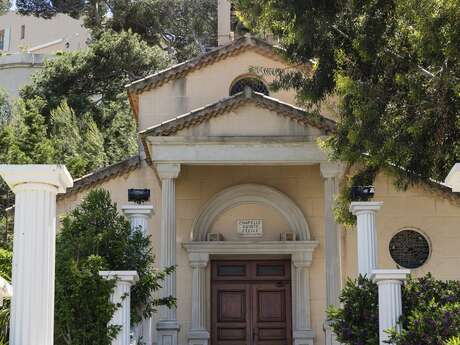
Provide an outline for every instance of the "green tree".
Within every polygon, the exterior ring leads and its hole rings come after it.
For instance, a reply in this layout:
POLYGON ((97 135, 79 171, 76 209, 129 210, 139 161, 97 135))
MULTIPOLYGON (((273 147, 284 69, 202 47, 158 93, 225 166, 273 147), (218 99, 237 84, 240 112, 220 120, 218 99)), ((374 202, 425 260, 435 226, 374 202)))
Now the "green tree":
POLYGON ((128 31, 119 33, 109 30, 91 42, 86 50, 63 53, 55 59, 46 61, 44 68, 33 76, 33 82, 22 89, 20 93, 25 100, 39 97, 46 101, 42 114, 49 119, 50 111, 57 108, 65 99, 78 118, 89 112, 101 130, 110 127, 112 118, 105 118, 104 114, 114 114, 103 110, 114 102, 126 102, 127 98, 124 86, 130 81, 139 79, 160 69, 167 67, 170 63, 168 56, 160 48, 148 46, 138 35, 128 31))
POLYGON ((51 133, 50 137, 52 141, 55 151, 54 160, 62 164, 65 164, 73 176, 82 176, 86 170, 86 165, 88 164, 81 155, 83 142, 80 133, 79 125, 74 112, 68 105, 66 101, 63 101, 60 106, 51 112, 51 133))
MULTIPOLYGON (((96 124, 92 118, 90 114, 85 114, 83 123, 82 136, 82 155, 85 162, 86 162, 85 171, 89 172, 106 166, 108 161, 107 156, 105 152, 104 145, 104 139, 96 124)), ((126 140, 130 140, 127 137, 126 140)))
POLYGON ((52 143, 49 139, 47 133, 47 127, 45 122, 45 118, 41 115, 45 102, 37 97, 26 101, 20 100, 18 101, 10 121, 0 128, 0 161, 13 164, 36 163, 52 163, 55 152, 52 143))
POLYGON ((78 345, 95 344, 108 345, 117 331, 117 327, 107 325, 116 307, 108 300, 115 282, 103 280, 97 273, 102 270, 136 270, 139 275, 139 282, 133 286, 131 302, 132 322, 137 323, 144 317, 150 316, 158 305, 172 306, 175 302, 172 298, 156 299, 152 297, 165 277, 173 268, 162 271, 154 270, 153 265, 154 260, 149 238, 138 229, 131 231, 129 221, 117 212, 116 204, 112 203, 109 192, 102 190, 95 190, 90 192, 80 205, 63 218, 62 227, 57 236, 56 251, 56 293, 55 322, 55 343, 78 345))
POLYGON ((125 157, 134 155, 137 151, 136 130, 136 124, 130 112, 129 105, 125 103, 116 103, 114 102, 104 110, 113 114, 104 115, 113 119, 112 122, 111 127, 106 130, 104 134, 104 143, 105 151, 110 162, 115 162, 120 161, 125 157))
POLYGON ((287 57, 294 65, 309 65, 311 73, 305 74, 298 70, 287 70, 263 71, 277 76, 273 88, 292 88, 297 91, 299 101, 305 105, 311 105, 323 101, 332 96, 340 96, 340 106, 336 133, 326 142, 332 150, 332 157, 347 162, 352 166, 360 166, 355 171, 362 175, 375 176, 375 172, 384 169, 394 175, 398 186, 403 187, 429 179, 443 181, 453 163, 460 160, 460 122, 458 117, 460 106, 460 27, 457 22, 460 17, 460 2, 456 0, 375 0, 345 1, 235 0, 240 15, 247 26, 259 32, 269 30, 279 37, 287 57))
POLYGON ((0 88, 0 127, 6 123, 8 121, 11 116, 11 103, 9 99, 8 95, 4 89, 0 88))
POLYGON ((211 0, 106 0, 92 0, 88 1, 74 0, 57 1, 35 0, 19 0, 15 3, 20 14, 34 15, 46 18, 50 18, 59 13, 64 13, 76 18, 82 17, 86 28, 91 30, 93 37, 97 37, 108 30, 119 32, 131 30, 140 35, 150 46, 159 46, 169 51, 180 61, 205 51, 206 47, 215 46, 217 35, 217 0, 211 0))

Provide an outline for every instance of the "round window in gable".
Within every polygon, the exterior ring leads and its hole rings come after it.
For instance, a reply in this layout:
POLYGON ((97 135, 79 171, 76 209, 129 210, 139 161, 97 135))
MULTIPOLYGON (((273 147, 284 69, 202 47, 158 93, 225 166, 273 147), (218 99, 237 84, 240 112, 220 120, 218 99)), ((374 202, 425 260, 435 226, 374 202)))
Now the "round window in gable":
POLYGON ((394 261, 401 267, 409 269, 414 269, 422 266, 427 260, 430 254, 430 245, 426 237, 418 231, 411 229, 403 229, 393 236, 390 242, 389 247, 390 254, 394 261))
POLYGON ((243 92, 246 87, 250 88, 255 92, 261 93, 268 96, 269 92, 267 86, 259 79, 255 77, 246 77, 240 79, 233 83, 233 84, 230 89, 230 96, 234 95, 238 93, 243 92))

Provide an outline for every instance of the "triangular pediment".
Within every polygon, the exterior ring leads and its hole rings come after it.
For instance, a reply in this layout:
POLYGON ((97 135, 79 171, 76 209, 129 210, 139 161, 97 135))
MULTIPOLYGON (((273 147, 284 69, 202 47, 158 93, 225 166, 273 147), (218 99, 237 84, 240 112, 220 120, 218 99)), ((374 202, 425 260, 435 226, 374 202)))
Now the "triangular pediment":
POLYGON ((283 137, 290 136, 314 138, 334 131, 335 125, 333 121, 315 113, 306 111, 302 109, 252 91, 248 89, 244 92, 228 97, 217 102, 195 110, 141 132, 141 136, 160 136, 199 137, 225 137, 234 136, 283 137))

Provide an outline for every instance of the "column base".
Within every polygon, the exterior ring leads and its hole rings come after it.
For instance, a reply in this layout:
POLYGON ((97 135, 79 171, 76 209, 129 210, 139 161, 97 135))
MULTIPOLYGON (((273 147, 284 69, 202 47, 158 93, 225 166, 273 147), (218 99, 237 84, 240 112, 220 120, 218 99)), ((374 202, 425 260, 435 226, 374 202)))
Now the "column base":
POLYGON ((157 329, 158 339, 158 345, 178 345, 178 333, 180 329, 180 326, 177 320, 159 320, 156 327, 157 329))
POLYGON ((208 331, 206 330, 191 330, 188 335, 188 344, 191 345, 208 345, 210 336, 208 331))
POLYGON ((293 345, 314 345, 314 341, 315 335, 313 330, 304 330, 300 331, 294 331, 293 334, 293 345))

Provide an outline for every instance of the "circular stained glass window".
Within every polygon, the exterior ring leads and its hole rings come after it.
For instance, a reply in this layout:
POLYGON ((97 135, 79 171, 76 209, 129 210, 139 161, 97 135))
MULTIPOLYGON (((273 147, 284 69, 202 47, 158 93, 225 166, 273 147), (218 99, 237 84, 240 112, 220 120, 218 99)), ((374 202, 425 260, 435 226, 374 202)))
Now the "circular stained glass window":
POLYGON ((247 87, 251 88, 254 92, 262 93, 263 94, 268 96, 269 94, 268 88, 266 86, 262 81, 257 78, 253 77, 246 77, 248 78, 243 78, 236 81, 232 86, 230 90, 230 96, 242 92, 247 87))
POLYGON ((424 235, 417 231, 409 229, 404 229, 392 237, 389 246, 390 254, 393 259, 399 266, 410 269, 414 269, 423 265, 427 260, 430 253, 430 246, 428 241, 424 235))

